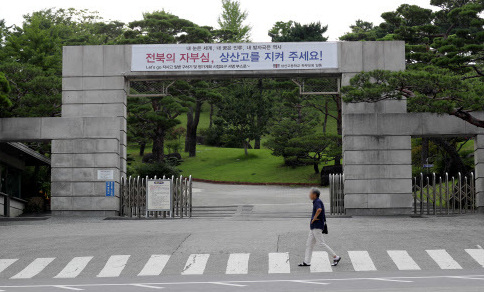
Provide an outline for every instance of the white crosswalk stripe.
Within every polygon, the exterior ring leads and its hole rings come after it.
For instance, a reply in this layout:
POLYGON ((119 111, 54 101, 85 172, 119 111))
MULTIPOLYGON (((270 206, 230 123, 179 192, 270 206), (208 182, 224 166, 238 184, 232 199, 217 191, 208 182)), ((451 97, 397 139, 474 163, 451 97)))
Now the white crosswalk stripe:
POLYGON ((11 265, 17 261, 19 259, 0 259, 0 273, 6 269, 11 265))
POLYGON ((289 253, 269 253, 269 268, 268 273, 290 273, 289 253))
POLYGON ((355 271, 375 271, 377 270, 368 252, 366 251, 348 251, 349 256, 354 267, 355 271))
POLYGON ((203 274, 207 264, 210 254, 191 254, 188 259, 184 268, 182 275, 199 275, 203 274))
POLYGON ((44 270, 55 258, 37 258, 21 271, 17 274, 10 278, 13 279, 27 279, 31 278, 35 276, 44 270))
POLYGON ((484 267, 484 249, 466 249, 465 251, 476 261, 483 267, 484 267))
POLYGON ((234 254, 230 254, 229 258, 227 263, 226 274, 247 274, 248 272, 249 259, 250 255, 249 253, 238 253, 234 254))
POLYGON ((71 260, 60 273, 55 276, 54 278, 75 278, 84 270, 87 265, 93 258, 92 256, 88 257, 76 257, 71 260))
POLYGON ((441 249, 439 250, 426 250, 429 255, 438 265, 441 269, 462 269, 462 268, 451 256, 446 250, 441 249))
POLYGON ((420 270, 420 268, 418 265, 408 253, 406 250, 388 250, 387 252, 399 270, 420 270))
POLYGON ((333 272, 331 264, 329 260, 328 253, 323 251, 314 251, 312 255, 310 270, 312 273, 321 272, 333 272))
POLYGON ((131 255, 114 255, 109 258, 104 267, 101 271, 97 276, 98 277, 119 277, 121 273, 124 269, 127 263, 130 256, 131 255))
POLYGON ((170 255, 152 255, 142 270, 138 275, 139 276, 156 276, 160 275, 168 262, 169 258, 170 260, 170 255))
MULTIPOLYGON (((388 263, 391 258, 397 270, 422 270, 420 265, 429 266, 425 262, 435 262, 440 269, 463 269, 458 261, 466 262, 473 260, 484 267, 484 249, 464 249, 470 257, 458 258, 454 259, 445 249, 426 250, 429 257, 412 258, 407 250, 387 250, 388 257, 385 258, 388 263)), ((0 275, 14 279, 27 279, 48 273, 46 267, 54 264, 55 258, 38 258, 21 267, 19 259, 0 259, 0 275), (18 269, 22 271, 17 271, 7 274, 13 269, 18 269)), ((54 278, 61 279, 72 279, 81 275, 97 258, 90 256, 75 257, 65 264, 61 266, 62 261, 55 261, 58 267, 49 267, 49 270, 55 270, 54 278)), ((165 254, 154 254, 149 257, 140 270, 134 271, 132 266, 126 274, 135 272, 139 276, 158 276, 164 274, 167 267, 170 263, 173 255, 165 254)), ((138 259, 131 262, 130 255, 112 255, 108 259, 97 275, 97 277, 119 277, 128 266, 140 261, 138 259)), ((249 273, 252 254, 248 253, 234 253, 229 255, 224 267, 222 267, 227 275, 243 275, 249 273)), ((375 254, 371 254, 367 251, 348 251, 348 260, 342 263, 348 267, 352 265, 354 271, 376 271, 377 269, 372 258, 375 254)), ((176 271, 184 275, 203 275, 209 263, 210 254, 190 254, 182 271, 176 271)), ((284 274, 291 273, 289 253, 276 252, 266 254, 268 261, 268 274, 284 274)), ((331 259, 326 251, 314 251, 310 269, 297 269, 302 272, 321 273, 339 271, 339 267, 334 269, 331 265, 331 259)), ((260 257, 264 255, 258 254, 253 257, 260 257)), ((221 262, 214 260, 212 264, 221 262)), ((254 271, 261 270, 255 267, 254 271)), ((179 259, 173 261, 175 264, 179 259)))

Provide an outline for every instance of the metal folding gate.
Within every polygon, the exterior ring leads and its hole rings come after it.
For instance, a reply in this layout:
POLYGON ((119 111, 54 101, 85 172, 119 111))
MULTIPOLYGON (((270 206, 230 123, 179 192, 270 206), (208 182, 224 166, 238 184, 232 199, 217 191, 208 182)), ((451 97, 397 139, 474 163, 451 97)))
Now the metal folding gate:
MULTIPOLYGON (((173 186, 173 203, 171 211, 156 212, 152 211, 148 212, 146 210, 146 186, 149 178, 131 177, 128 178, 122 178, 121 182, 120 197, 120 216, 133 217, 141 218, 142 217, 152 217, 156 218, 160 217, 164 218, 169 217, 173 218, 176 217, 183 218, 184 216, 188 217, 192 217, 192 180, 191 176, 187 178, 182 176, 178 177, 171 177, 170 179, 173 186)), ((163 177, 163 179, 169 179, 164 177, 163 177)))
POLYGON ((330 177, 330 215, 345 215, 344 198, 345 195, 344 190, 344 174, 330 174, 329 179, 330 177))
POLYGON ((422 172, 418 177, 414 177, 413 182, 414 214, 437 215, 459 214, 472 213, 476 212, 475 202, 476 204, 475 180, 473 172, 466 176, 462 176, 460 172, 457 177, 450 177, 447 173, 443 176, 438 176, 434 173, 430 175, 424 175, 422 172))

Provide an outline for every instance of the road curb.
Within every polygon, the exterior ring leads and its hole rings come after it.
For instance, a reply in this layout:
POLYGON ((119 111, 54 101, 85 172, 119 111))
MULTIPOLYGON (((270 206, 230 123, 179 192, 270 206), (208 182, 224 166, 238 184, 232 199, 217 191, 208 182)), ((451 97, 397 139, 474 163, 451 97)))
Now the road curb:
POLYGON ((209 183, 218 184, 239 185, 264 185, 285 186, 300 186, 321 187, 320 185, 313 183, 266 183, 246 182, 226 181, 222 181, 210 180, 204 179, 192 178, 193 181, 198 182, 209 183))

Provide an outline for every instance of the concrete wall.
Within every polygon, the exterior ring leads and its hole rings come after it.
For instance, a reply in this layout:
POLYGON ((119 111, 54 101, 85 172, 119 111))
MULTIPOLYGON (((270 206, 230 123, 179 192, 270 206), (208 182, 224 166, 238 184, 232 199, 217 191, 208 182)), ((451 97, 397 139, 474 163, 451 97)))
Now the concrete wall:
MULTIPOLYGON (((16 198, 11 198, 10 203, 10 217, 16 217, 21 215, 26 206, 24 202, 19 200, 14 199, 16 198)), ((2 196, 0 196, 0 216, 5 216, 4 211, 4 200, 2 196)))
POLYGON ((343 137, 343 158, 345 178, 345 206, 347 214, 356 215, 396 214, 407 213, 411 206, 412 198, 412 191, 411 136, 387 135, 378 134, 377 118, 379 113, 402 113, 406 111, 406 105, 404 101, 385 101, 377 104, 344 104, 343 137), (367 113, 363 115, 357 115, 361 112, 367 113))
MULTIPOLYGON (((399 101, 386 101, 374 103, 345 104, 343 108, 344 112, 343 121, 343 143, 345 182, 345 207, 348 214, 359 215, 390 214, 402 214, 409 213, 412 205, 411 150, 411 137, 434 136, 476 136, 475 148, 477 205, 482 211, 484 203, 484 129, 476 127, 464 121, 452 116, 426 113, 406 113, 406 100, 399 101)), ((475 115, 482 116, 481 112, 475 115)))
POLYGON ((95 135, 74 138, 68 135, 64 135, 52 141, 52 211, 54 215, 67 215, 112 216, 117 214, 119 207, 119 186, 120 178, 126 174, 126 148, 127 142, 126 125, 127 85, 124 75, 129 71, 130 63, 130 46, 84 46, 80 47, 64 47, 63 60, 63 93, 62 118, 80 119, 107 118, 112 119, 113 123, 110 127, 102 123, 96 123, 93 128, 95 135), (98 170, 110 170, 114 172, 116 197, 105 197, 105 180, 98 180, 97 174, 98 170))
MULTIPOLYGON (((24 118, 14 118, 0 119, 0 141, 45 141, 52 140, 52 155, 51 159, 52 169, 51 175, 52 179, 52 210, 54 215, 113 215, 117 212, 119 202, 117 198, 105 197, 105 182, 97 180, 97 169, 109 169, 114 171, 114 180, 118 182, 120 177, 125 171, 125 162, 125 156, 121 155, 122 146, 125 145, 125 134, 122 122, 125 118, 107 117, 24 118)), ((119 184, 116 189, 119 191, 119 184)))

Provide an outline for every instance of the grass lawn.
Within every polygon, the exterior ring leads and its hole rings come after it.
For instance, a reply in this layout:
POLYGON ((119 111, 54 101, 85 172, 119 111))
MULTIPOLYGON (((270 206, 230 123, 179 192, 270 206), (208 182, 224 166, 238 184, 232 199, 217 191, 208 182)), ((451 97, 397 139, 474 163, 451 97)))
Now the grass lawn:
MULTIPOLYGON (((270 149, 265 149, 263 144, 269 137, 262 137, 262 149, 249 149, 249 157, 245 157, 243 149, 231 148, 223 148, 200 145, 197 145, 197 157, 189 158, 187 153, 181 153, 183 157, 184 161, 178 168, 182 170, 183 175, 192 175, 194 178, 219 181, 248 182, 253 183, 310 183, 319 184, 320 180, 319 175, 314 174, 313 166, 308 166, 292 168, 283 165, 283 158, 272 156, 270 149)), ((135 160, 129 163, 132 167, 141 163, 141 159, 138 145, 130 143, 128 147, 128 155, 135 160)), ((207 103, 203 105, 198 130, 209 128, 209 107, 207 103)), ((329 117, 327 129, 329 133, 336 133, 336 121, 329 117)), ((179 126, 186 127, 186 115, 181 115, 178 119, 180 122, 179 126)), ((314 130, 322 133, 322 126, 320 125, 314 130)), ((146 153, 151 152, 151 146, 146 146, 146 153)), ((185 140, 182 139, 182 146, 185 140)), ((325 165, 321 164, 320 169, 325 165)), ((333 110, 331 114, 336 114, 333 110)))
POLYGON ((222 181, 248 182, 261 183, 269 182, 276 183, 319 183, 319 176, 314 174, 313 167, 309 166, 299 167, 295 168, 283 166, 283 158, 272 156, 269 149, 249 149, 249 156, 246 157, 243 149, 227 148, 219 148, 199 145, 197 148, 197 157, 190 158, 185 156, 184 161, 180 167, 184 174, 191 174, 194 178, 222 181))
MULTIPOLYGON (((189 158, 186 153, 182 153, 184 161, 178 168, 182 170, 182 175, 191 175, 195 178, 220 181, 248 182, 255 183, 311 183, 318 184, 320 180, 318 175, 314 174, 313 166, 306 166, 294 168, 283 166, 283 158, 272 156, 269 149, 263 149, 257 150, 253 149, 249 150, 249 156, 245 157, 243 149, 233 148, 221 148, 199 145, 197 145, 197 157, 189 158)), ((141 164, 141 158, 139 155, 139 148, 135 145, 128 146, 128 152, 134 160, 130 166, 135 166, 141 164)))

